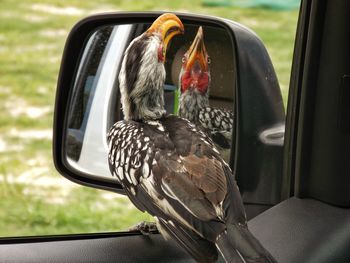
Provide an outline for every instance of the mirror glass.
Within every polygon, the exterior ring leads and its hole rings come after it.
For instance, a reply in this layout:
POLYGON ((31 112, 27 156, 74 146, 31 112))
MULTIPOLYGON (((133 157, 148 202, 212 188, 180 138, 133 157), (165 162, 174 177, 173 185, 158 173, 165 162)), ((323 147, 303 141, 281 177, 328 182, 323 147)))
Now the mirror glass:
MULTIPOLYGON (((123 114, 121 108, 118 81, 118 77, 124 52, 132 40, 147 30, 150 25, 146 23, 138 24, 111 25, 102 27, 91 34, 82 53, 70 97, 65 146, 66 156, 69 164, 74 168, 89 175, 103 177, 112 179, 108 165, 108 148, 106 137, 109 129, 115 122, 123 119, 123 114)), ((234 93, 236 82, 236 76, 233 41, 227 30, 221 27, 211 25, 189 24, 184 23, 185 33, 174 37, 168 47, 165 61, 166 79, 164 87, 165 107, 168 114, 178 114, 181 92, 180 73, 185 52, 189 49, 196 36, 200 26, 202 26, 205 48, 209 57, 208 61, 210 72, 209 103, 207 110, 203 111, 203 116, 212 122, 211 128, 206 128, 227 162, 229 162, 231 153, 234 100, 234 93), (227 113, 225 130, 221 131, 214 125, 221 122, 223 117, 217 109, 227 113)))

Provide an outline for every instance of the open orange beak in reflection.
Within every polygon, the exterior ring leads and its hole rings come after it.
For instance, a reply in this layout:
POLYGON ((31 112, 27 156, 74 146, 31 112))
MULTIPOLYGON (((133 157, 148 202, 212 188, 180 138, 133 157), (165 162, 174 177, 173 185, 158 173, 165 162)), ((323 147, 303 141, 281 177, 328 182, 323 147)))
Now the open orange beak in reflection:
POLYGON ((204 44, 203 31, 202 27, 199 27, 199 28, 192 44, 187 52, 187 62, 185 66, 185 70, 190 70, 193 66, 196 61, 197 61, 199 65, 201 70, 205 72, 206 71, 208 70, 208 55, 204 44))

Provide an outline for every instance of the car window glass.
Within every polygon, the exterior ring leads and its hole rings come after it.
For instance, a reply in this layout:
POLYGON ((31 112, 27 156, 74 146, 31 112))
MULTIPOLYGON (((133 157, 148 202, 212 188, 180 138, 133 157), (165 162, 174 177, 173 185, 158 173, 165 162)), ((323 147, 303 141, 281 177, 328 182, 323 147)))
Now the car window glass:
MULTIPOLYGON (((79 19, 95 12, 123 10, 175 10, 196 13, 202 13, 234 20, 254 30, 263 41, 272 59, 280 84, 285 106, 287 102, 287 97, 298 10, 273 10, 266 8, 236 8, 231 6, 215 7, 201 5, 206 1, 192 2, 162 1, 161 5, 155 2, 125 1, 114 3, 104 0, 93 2, 84 1, 74 2, 66 0, 45 2, 41 1, 5 1, 1 1, 0 16, 0 156, 0 236, 5 237, 117 231, 124 230, 142 220, 153 220, 150 216, 141 213, 122 195, 81 186, 70 181, 58 174, 52 162, 52 119, 56 82, 65 41, 71 28, 79 19)), ((100 36, 94 35, 91 40, 96 39, 96 45, 101 45, 101 50, 89 55, 96 59, 87 70, 80 68, 86 74, 79 80, 80 100, 74 100, 74 106, 80 109, 81 113, 71 118, 70 128, 77 130, 71 134, 73 148, 68 154, 74 161, 81 149, 76 143, 81 137, 80 130, 84 130, 84 113, 88 112, 90 95, 94 94, 93 83, 99 71, 98 67, 112 33, 111 28, 106 27, 100 36)), ((113 113, 108 125, 114 122, 118 117, 117 113, 113 113)), ((110 104, 108 109, 117 111, 118 105, 110 104)), ((167 83, 175 83, 173 79, 167 79, 167 83)))

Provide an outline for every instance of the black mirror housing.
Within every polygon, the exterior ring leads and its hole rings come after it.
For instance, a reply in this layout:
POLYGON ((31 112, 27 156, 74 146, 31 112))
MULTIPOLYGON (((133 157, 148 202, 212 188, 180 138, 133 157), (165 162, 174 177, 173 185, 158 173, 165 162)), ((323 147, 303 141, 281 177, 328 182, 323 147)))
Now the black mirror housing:
MULTIPOLYGON (((234 84, 234 93, 235 101, 234 105, 235 119, 236 124, 232 135, 233 141, 232 145, 231 164, 245 202, 266 205, 273 205, 281 201, 283 184, 282 177, 282 162, 285 114, 282 97, 276 76, 269 56, 262 42, 252 31, 237 23, 224 19, 199 15, 175 13, 185 23, 192 23, 225 28, 231 37, 235 50, 232 58, 236 66, 236 80, 234 84)), ((76 24, 69 34, 64 51, 58 80, 54 116, 53 154, 56 168, 62 175, 75 182, 92 187, 123 193, 121 185, 117 182, 90 175, 71 166, 67 160, 65 144, 67 121, 69 113, 69 105, 71 98, 71 93, 79 63, 85 45, 91 35, 96 29, 106 25, 134 23, 151 23, 161 12, 129 13, 112 13, 96 15, 85 18, 76 24)))

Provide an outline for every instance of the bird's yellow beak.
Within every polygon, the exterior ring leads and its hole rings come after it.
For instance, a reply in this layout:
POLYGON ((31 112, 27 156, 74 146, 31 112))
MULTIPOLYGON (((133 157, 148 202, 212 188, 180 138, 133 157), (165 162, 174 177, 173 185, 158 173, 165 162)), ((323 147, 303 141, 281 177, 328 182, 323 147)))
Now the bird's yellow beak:
POLYGON ((167 48, 168 45, 170 41, 175 35, 182 34, 184 33, 184 27, 181 21, 176 15, 169 13, 165 13, 158 17, 153 23, 147 31, 149 33, 158 33, 160 34, 163 41, 164 48, 164 52, 166 52, 167 48))
POLYGON ((207 54, 206 49, 204 43, 203 30, 201 26, 200 26, 197 32, 196 36, 193 41, 192 44, 187 52, 188 53, 188 57, 186 66, 186 70, 188 70, 192 68, 193 65, 197 60, 202 70, 207 70, 208 68, 207 54))

